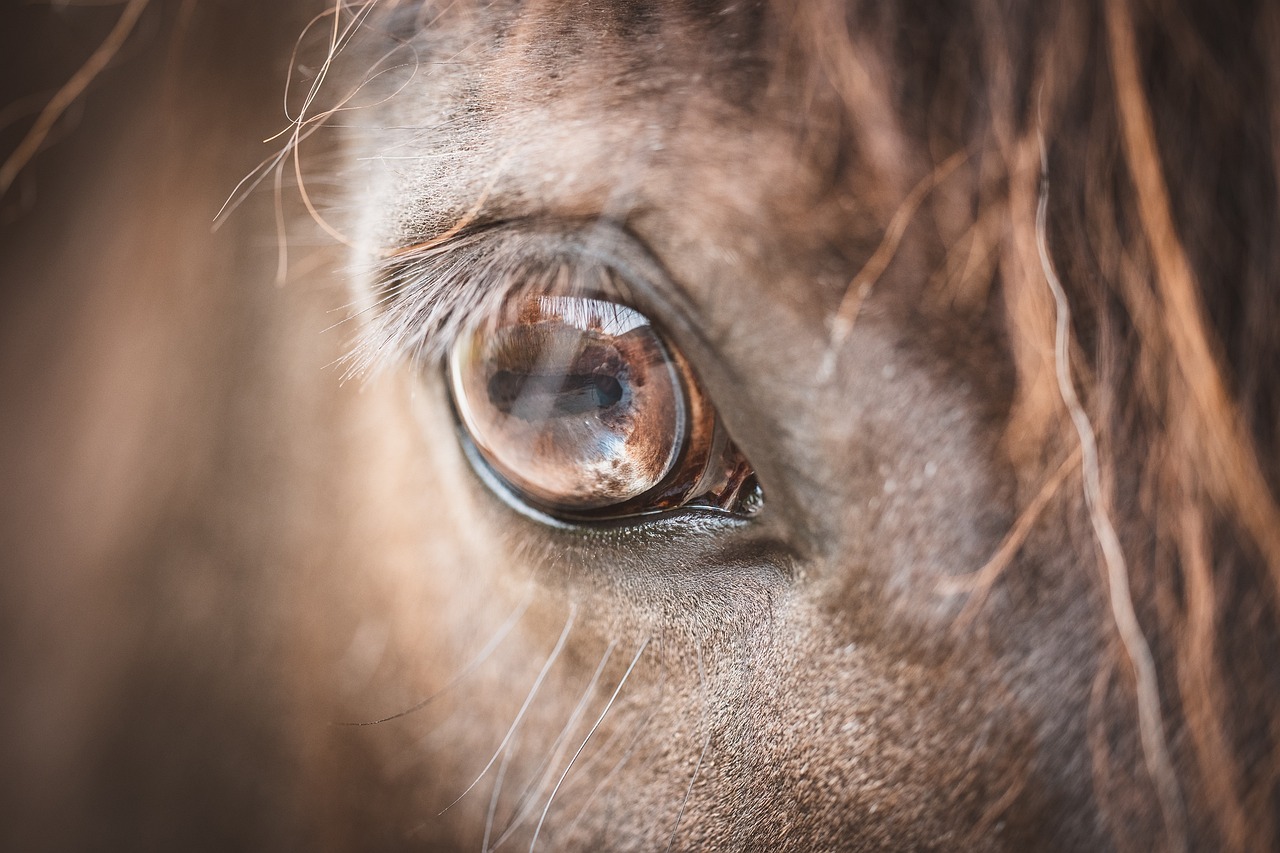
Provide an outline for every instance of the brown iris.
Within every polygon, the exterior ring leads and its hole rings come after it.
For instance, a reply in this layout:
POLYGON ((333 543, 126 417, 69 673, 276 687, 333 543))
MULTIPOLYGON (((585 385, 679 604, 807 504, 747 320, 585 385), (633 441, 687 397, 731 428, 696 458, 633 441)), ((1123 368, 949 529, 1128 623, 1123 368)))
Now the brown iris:
POLYGON ((536 294, 511 300, 494 318, 457 342, 450 358, 450 383, 458 413, 476 448, 489 466, 523 498, 554 513, 572 516, 618 516, 688 504, 702 497, 704 505, 742 511, 749 492, 753 510, 760 498, 749 465, 726 438, 683 357, 667 346, 645 316, 626 306, 601 299, 536 294))

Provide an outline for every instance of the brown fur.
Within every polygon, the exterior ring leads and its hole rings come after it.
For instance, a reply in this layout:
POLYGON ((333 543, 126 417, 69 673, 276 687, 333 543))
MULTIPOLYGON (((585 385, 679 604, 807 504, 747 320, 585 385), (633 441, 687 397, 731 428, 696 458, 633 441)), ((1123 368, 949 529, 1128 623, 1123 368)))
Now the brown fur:
POLYGON ((480 849, 486 842, 556 849, 1270 850, 1280 843, 1280 241, 1279 15, 1271 4, 976 2, 970 7, 904 3, 393 2, 354 6, 153 1, 87 90, 39 120, 30 114, 109 33, 121 10, 5 12, 10 113, 0 242, 3 472, 0 843, 5 849, 480 849), (546 525, 494 495, 463 458, 438 363, 450 339, 535 251, 602 258, 632 275, 624 297, 657 321, 690 360, 768 493, 764 513, 740 526, 697 515, 582 530, 546 525), (266 146, 288 75, 289 131, 266 146), (228 194, 236 207, 210 229, 228 194))

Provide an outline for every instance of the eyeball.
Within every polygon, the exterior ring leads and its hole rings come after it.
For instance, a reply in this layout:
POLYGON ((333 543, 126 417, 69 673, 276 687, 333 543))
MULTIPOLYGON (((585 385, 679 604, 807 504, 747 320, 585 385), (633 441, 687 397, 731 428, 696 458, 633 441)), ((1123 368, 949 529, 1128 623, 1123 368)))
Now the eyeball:
POLYGON ((449 382, 459 420, 483 461, 520 499, 553 515, 581 519, 619 517, 684 506, 701 506, 749 516, 760 508, 762 496, 750 465, 728 438, 686 360, 663 337, 645 315, 626 305, 600 298, 537 294, 512 298, 493 316, 456 342, 449 357, 449 382))

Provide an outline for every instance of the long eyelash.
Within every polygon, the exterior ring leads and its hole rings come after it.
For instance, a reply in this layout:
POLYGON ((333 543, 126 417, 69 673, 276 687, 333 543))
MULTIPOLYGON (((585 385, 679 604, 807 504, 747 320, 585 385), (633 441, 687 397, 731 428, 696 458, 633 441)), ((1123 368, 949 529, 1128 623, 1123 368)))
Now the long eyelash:
POLYGON ((518 291, 535 291, 569 295, 600 290, 610 278, 602 265, 582 258, 551 234, 534 235, 492 227, 460 234, 443 243, 398 252, 377 263, 371 274, 374 303, 363 310, 363 325, 354 349, 345 357, 345 378, 368 375, 403 359, 431 364, 441 359, 453 341, 497 311, 503 301, 518 291))

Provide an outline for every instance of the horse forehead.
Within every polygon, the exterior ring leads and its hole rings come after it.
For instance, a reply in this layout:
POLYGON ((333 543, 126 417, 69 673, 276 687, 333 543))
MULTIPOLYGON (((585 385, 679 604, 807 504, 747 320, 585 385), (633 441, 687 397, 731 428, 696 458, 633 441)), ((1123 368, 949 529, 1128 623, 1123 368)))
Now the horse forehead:
MULTIPOLYGON (((814 128, 816 112, 761 68, 767 64, 752 44, 759 38, 737 32, 745 27, 688 26, 687 20, 628 38, 648 18, 630 4, 585 5, 581 15, 568 14, 557 4, 554 25, 523 7, 519 23, 465 15, 438 21, 416 35, 414 60, 375 84, 383 95, 373 109, 356 113, 354 144, 377 177, 362 197, 379 218, 383 243, 425 238, 477 213, 483 219, 597 216, 628 223, 637 216, 668 220, 670 231, 705 235, 734 254, 778 258, 827 252, 834 243, 848 256, 849 235, 868 234, 883 227, 886 181, 868 171, 858 183, 837 185, 830 170, 831 128, 814 128)), ((855 149, 841 152, 844 161, 859 159, 855 149)))

